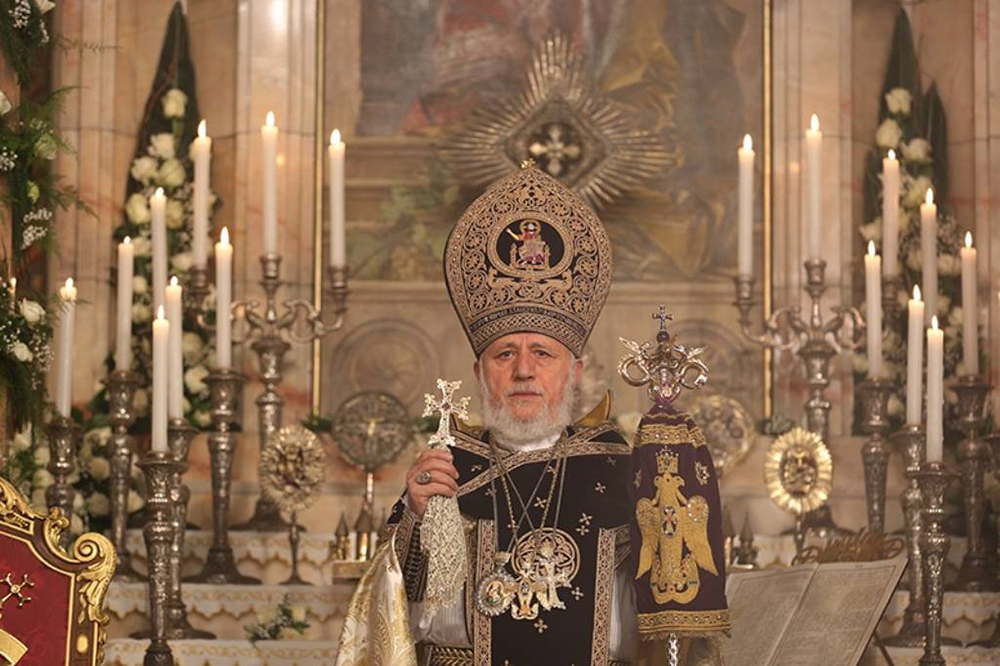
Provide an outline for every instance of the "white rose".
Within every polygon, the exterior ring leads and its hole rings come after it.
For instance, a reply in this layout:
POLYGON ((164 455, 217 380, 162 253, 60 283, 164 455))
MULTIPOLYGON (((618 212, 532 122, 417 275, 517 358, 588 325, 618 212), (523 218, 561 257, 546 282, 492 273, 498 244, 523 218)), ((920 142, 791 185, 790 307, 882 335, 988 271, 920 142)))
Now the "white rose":
POLYGON ((912 97, 911 93, 906 89, 896 87, 885 94, 885 100, 890 113, 908 115, 911 109, 912 97))
POLYGON ((139 294, 145 294, 148 289, 148 282, 144 276, 139 275, 133 277, 133 289, 134 293, 139 294))
POLYGON ((34 324, 43 320, 46 313, 44 308, 36 302, 28 299, 22 299, 20 306, 20 311, 22 315, 29 324, 34 324))
POLYGON ((70 531, 75 534, 82 534, 85 530, 83 522, 79 515, 73 514, 70 519, 70 531))
POLYGON ((166 204, 165 211, 165 220, 167 228, 178 229, 182 227, 185 219, 185 213, 184 204, 180 201, 173 199, 169 199, 166 204))
POLYGON ((193 255, 189 252, 175 253, 171 258, 171 264, 174 269, 179 272, 187 272, 193 264, 193 255))
POLYGON ((931 188, 931 180, 926 176, 918 176, 920 177, 910 180, 907 185, 907 189, 903 201, 904 205, 912 208, 918 206, 925 201, 926 194, 927 190, 931 188))
POLYGON ((897 122, 890 118, 886 118, 878 128, 876 132, 876 144, 884 149, 897 148, 902 137, 902 132, 897 122))
POLYGON ((33 453, 33 458, 36 465, 43 467, 47 465, 50 461, 50 451, 48 446, 38 446, 33 453))
POLYGON ((15 341, 8 348, 10 353, 20 361, 26 363, 32 361, 33 355, 29 348, 23 343, 19 341, 15 341))
POLYGON ((89 462, 93 457, 94 442, 89 432, 85 437, 83 442, 80 447, 78 455, 81 461, 89 464, 89 462))
POLYGON ((129 490, 127 502, 127 513, 133 513, 141 509, 145 503, 143 498, 138 493, 133 490, 129 490))
POLYGON ((869 224, 863 225, 859 227, 859 231, 866 243, 873 240, 877 241, 881 236, 881 222, 879 217, 877 220, 869 224))
POLYGON ((909 226, 911 222, 911 216, 908 211, 904 208, 898 208, 898 228, 900 232, 905 231, 909 226))
POLYGON ((855 373, 863 373, 867 372, 867 355, 863 352, 856 351, 852 355, 851 361, 853 369, 855 373))
POLYGON ((172 88, 165 93, 161 100, 163 113, 166 118, 184 118, 187 99, 187 95, 181 90, 177 88, 172 88))
POLYGON ((37 469, 33 475, 32 480, 32 484, 34 487, 47 488, 54 480, 51 474, 46 469, 37 469))
POLYGON ((897 416, 902 415, 905 411, 905 405, 895 394, 891 394, 888 402, 887 409, 889 416, 897 416))
POLYGON ((32 446, 32 431, 29 423, 29 425, 15 434, 12 441, 12 447, 15 452, 26 451, 32 446))
POLYGON ((155 134, 150 137, 150 144, 148 151, 150 155, 167 160, 175 157, 175 140, 173 134, 168 132, 155 134))
POLYGON ((148 156, 142 156, 135 159, 132 164, 130 171, 132 178, 140 182, 144 185, 148 185, 156 173, 158 164, 155 158, 148 156))
POLYGON ((151 307, 143 303, 134 303, 132 307, 132 321, 138 324, 142 324, 150 321, 152 317, 151 307))
POLYGON ((0 90, 0 117, 4 116, 11 110, 12 106, 11 102, 4 93, 0 90))
POLYGON ((190 364, 200 360, 204 347, 204 345, 199 335, 192 332, 185 332, 182 337, 182 347, 184 360, 190 364))
POLYGON ((108 478, 110 474, 110 465, 107 459, 102 457, 94 457, 90 462, 88 466, 88 474, 94 479, 98 481, 102 481, 108 478))
POLYGON ((85 504, 84 499, 80 493, 75 493, 74 491, 72 506, 74 513, 80 513, 84 508, 85 504))
POLYGON ((86 505, 89 515, 96 517, 102 517, 108 515, 110 507, 108 497, 102 493, 96 492, 86 499, 86 505))
POLYGON ((291 609, 291 616, 293 621, 298 623, 306 621, 306 613, 304 608, 297 606, 293 606, 291 609))
POLYGON ((201 410, 194 413, 194 419, 196 424, 200 427, 208 427, 211 423, 211 417, 208 411, 201 410))
POLYGON ((40 488, 36 488, 31 494, 31 498, 30 500, 33 507, 43 513, 47 513, 47 502, 44 489, 40 488))
POLYGON ((906 256, 905 262, 908 268, 915 271, 920 271, 922 267, 922 260, 921 253, 919 248, 916 248, 909 251, 906 256))
POLYGON ((946 325, 959 328, 963 325, 963 310, 961 305, 954 307, 948 314, 946 325))
POLYGON ((947 313, 950 309, 951 305, 951 300, 949 296, 942 294, 938 294, 938 316, 943 315, 947 313))
POLYGON ((928 141, 922 138, 915 138, 908 142, 901 145, 901 149, 904 159, 917 163, 926 163, 930 161, 931 147, 928 141))
POLYGON ((137 389, 134 395, 133 403, 138 415, 143 416, 148 412, 149 402, 148 393, 143 389, 137 389))
POLYGON ((55 7, 55 3, 50 0, 34 0, 34 3, 43 15, 55 7))
POLYGON ((186 172, 180 161, 175 158, 172 158, 167 160, 161 165, 157 174, 157 182, 161 185, 167 188, 176 188, 185 182, 186 178, 186 172))
POLYGON ((143 236, 132 238, 132 244, 134 247, 134 252, 136 257, 150 257, 152 253, 152 245, 150 239, 143 236))
POLYGON ((126 203, 125 210, 127 217, 133 224, 142 225, 148 224, 152 218, 147 199, 141 192, 136 192, 130 195, 126 203))
POLYGON ((198 365, 191 368, 185 372, 184 377, 185 385, 190 392, 197 394, 202 394, 208 390, 204 380, 208 375, 209 371, 205 365, 198 365))
POLYGON ((113 433, 110 426, 103 426, 91 431, 97 443, 101 446, 106 446, 110 441, 113 433))
POLYGON ((277 640, 294 640, 301 636, 299 632, 292 628, 288 627, 284 627, 278 632, 277 640))
POLYGON ((952 255, 939 255, 937 259, 938 271, 940 275, 951 276, 956 276, 961 274, 961 259, 952 255))

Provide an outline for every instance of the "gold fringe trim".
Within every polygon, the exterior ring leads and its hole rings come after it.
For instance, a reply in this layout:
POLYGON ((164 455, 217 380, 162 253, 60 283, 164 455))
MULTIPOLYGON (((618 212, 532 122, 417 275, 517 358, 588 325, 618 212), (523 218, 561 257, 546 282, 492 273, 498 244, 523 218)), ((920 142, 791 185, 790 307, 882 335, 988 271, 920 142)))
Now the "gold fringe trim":
POLYGON ((710 637, 721 632, 728 635, 731 624, 728 609, 709 611, 692 611, 670 610, 653 613, 641 613, 637 615, 637 621, 639 633, 644 640, 662 639, 670 635, 675 635, 689 637, 710 637))

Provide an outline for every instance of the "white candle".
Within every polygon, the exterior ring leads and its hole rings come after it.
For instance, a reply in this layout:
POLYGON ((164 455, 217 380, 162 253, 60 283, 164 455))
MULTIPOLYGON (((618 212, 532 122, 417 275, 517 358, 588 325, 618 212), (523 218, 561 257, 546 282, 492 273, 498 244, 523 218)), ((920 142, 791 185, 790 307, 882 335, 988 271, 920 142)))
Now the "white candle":
POLYGON ((914 285, 913 297, 908 303, 907 374, 906 399, 906 422, 910 425, 919 425, 922 421, 922 388, 924 329, 924 304, 921 298, 919 285, 914 285))
POLYGON ((59 334, 57 351, 58 367, 57 365, 56 405, 58 413, 66 418, 70 417, 71 408, 72 388, 73 345, 77 291, 72 278, 67 278, 64 285, 59 291, 60 301, 60 311, 59 334))
POLYGON ((208 223, 211 149, 212 139, 207 135, 206 122, 203 118, 198 125, 198 135, 192 143, 190 151, 194 167, 193 212, 194 223, 192 244, 194 266, 204 267, 207 259, 206 239, 208 235, 208 223))
POLYGON ((938 328, 937 316, 933 315, 931 319, 931 327, 927 329, 927 395, 926 458, 928 462, 942 461, 943 445, 943 422, 942 418, 943 404, 943 331, 938 328))
POLYGON ((750 135, 745 134, 742 145, 738 150, 739 177, 738 184, 738 275, 752 275, 753 201, 754 168, 755 152, 752 146, 752 139, 750 135))
POLYGON ((183 385, 183 349, 182 345, 183 327, 182 289, 175 275, 166 289, 165 299, 167 320, 170 324, 169 334, 168 383, 168 416, 172 419, 181 419, 184 415, 183 400, 184 396, 183 385))
POLYGON ((875 253, 874 241, 869 241, 867 254, 864 258, 865 270, 866 304, 867 361, 868 375, 870 379, 880 378, 882 370, 882 352, 881 339, 882 335, 881 312, 881 257, 875 253))
POLYGON ((152 267, 153 287, 153 302, 154 310, 163 304, 164 291, 166 287, 167 275, 167 242, 165 220, 165 212, 166 198, 162 188, 158 188, 150 198, 150 205, 152 221, 152 239, 153 261, 152 267))
POLYGON ((221 233, 220 240, 215 246, 216 276, 216 333, 217 367, 222 369, 231 367, 231 327, 230 310, 232 295, 232 264, 233 248, 229 241, 228 229, 224 227, 221 233))
POLYGON ((926 304, 925 318, 928 322, 930 317, 937 314, 938 283, 937 266, 937 208, 934 202, 933 191, 928 189, 925 200, 920 209, 921 217, 921 251, 922 273, 922 291, 926 304))
POLYGON ((131 345, 134 265, 134 248, 129 237, 125 237, 117 249, 117 285, 115 369, 121 371, 131 370, 131 345))
POLYGON ((265 254, 272 254, 277 252, 277 212, 276 175, 277 147, 278 129, 276 125, 273 112, 269 111, 266 117, 266 123, 261 128, 261 132, 263 148, 264 172, 263 205, 263 219, 264 229, 263 246, 265 254))
POLYGON ((979 369, 978 360, 978 314, 977 291, 977 250, 973 247, 971 231, 965 234, 965 246, 960 249, 962 276, 963 348, 963 361, 965 374, 973 375, 978 373, 979 369))
POLYGON ((882 179, 883 183, 883 205, 882 209, 883 229, 882 240, 883 274, 887 276, 895 276, 898 272, 898 229, 899 187, 900 179, 899 164, 894 151, 890 149, 887 157, 883 159, 882 179))
POLYGON ((821 177, 822 133, 819 128, 819 122, 817 114, 812 114, 810 122, 810 128, 806 130, 806 142, 808 185, 808 259, 821 259, 820 245, 821 177))
POLYGON ((331 135, 328 150, 330 201, 330 265, 336 267, 344 267, 346 263, 345 243, 344 182, 344 167, 345 145, 341 138, 339 130, 334 129, 331 135))
POLYGON ((152 404, 151 443, 152 452, 167 451, 168 377, 168 356, 170 323, 165 317, 162 304, 157 310, 157 317, 153 324, 153 331, 152 404))

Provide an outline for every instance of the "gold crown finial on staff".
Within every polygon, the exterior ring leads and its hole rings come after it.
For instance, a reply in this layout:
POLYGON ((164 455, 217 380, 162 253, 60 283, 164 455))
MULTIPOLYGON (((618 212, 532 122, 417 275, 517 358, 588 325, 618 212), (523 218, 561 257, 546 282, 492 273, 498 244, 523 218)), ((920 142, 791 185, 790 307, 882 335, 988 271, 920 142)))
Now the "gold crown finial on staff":
POLYGON ((666 327, 667 321, 673 321, 673 316, 667 312, 666 306, 662 305, 651 317, 660 321, 655 341, 640 343, 622 338, 618 338, 630 353, 623 357, 618 366, 619 374, 628 385, 639 387, 646 386, 653 400, 659 402, 673 402, 682 389, 696 389, 704 386, 708 379, 708 369, 704 361, 699 358, 703 351, 702 347, 689 348, 683 345, 673 343, 666 327))

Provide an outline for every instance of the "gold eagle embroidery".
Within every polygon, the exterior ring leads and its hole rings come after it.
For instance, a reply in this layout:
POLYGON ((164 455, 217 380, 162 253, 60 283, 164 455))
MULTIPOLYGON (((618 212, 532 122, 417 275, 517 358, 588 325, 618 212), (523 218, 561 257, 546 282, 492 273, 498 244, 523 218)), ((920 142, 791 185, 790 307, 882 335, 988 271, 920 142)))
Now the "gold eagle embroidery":
POLYGON ((636 579, 650 570, 650 583, 654 600, 660 604, 675 601, 682 604, 688 603, 696 597, 699 590, 699 567, 713 574, 718 574, 707 535, 709 504, 701 495, 685 496, 681 490, 685 481, 678 473, 678 455, 664 449, 657 454, 658 476, 654 479, 655 493, 652 499, 642 498, 637 502, 636 517, 642 539, 636 579))

